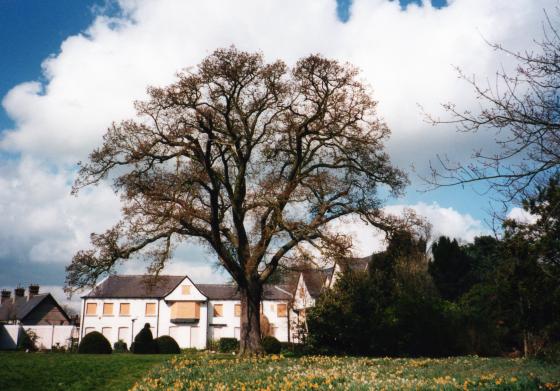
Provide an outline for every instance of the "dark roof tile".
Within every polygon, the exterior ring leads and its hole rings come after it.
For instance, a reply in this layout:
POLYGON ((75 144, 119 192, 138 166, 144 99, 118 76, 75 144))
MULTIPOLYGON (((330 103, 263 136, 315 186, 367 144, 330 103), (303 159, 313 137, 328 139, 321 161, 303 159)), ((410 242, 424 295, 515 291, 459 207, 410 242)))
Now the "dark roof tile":
POLYGON ((83 297, 90 298, 163 298, 173 291, 187 276, 179 276, 161 275, 156 278, 148 275, 111 275, 86 295, 83 297))

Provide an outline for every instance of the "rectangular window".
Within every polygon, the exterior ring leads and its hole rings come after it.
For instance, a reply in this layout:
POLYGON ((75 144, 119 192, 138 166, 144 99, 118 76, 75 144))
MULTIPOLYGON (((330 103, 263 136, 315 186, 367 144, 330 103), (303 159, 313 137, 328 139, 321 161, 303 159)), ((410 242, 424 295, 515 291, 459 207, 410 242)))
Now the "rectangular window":
POLYGON ((236 317, 240 317, 241 315, 241 305, 239 304, 235 304, 234 309, 234 316, 236 317))
POLYGON ((190 288, 192 288, 188 285, 182 285, 181 287, 182 295, 189 295, 190 293, 190 288))
POLYGON ((120 305, 119 312, 120 316, 129 316, 130 314, 130 303, 120 303, 120 305))
POLYGON ((223 304, 215 304, 213 307, 213 316, 216 317, 222 317, 223 315, 223 304))
POLYGON ((119 327, 118 330, 118 340, 121 340, 125 342, 128 342, 129 336, 128 327, 119 327))
POLYGON ((287 317, 287 304, 278 304, 277 307, 277 316, 280 317, 287 317))
POLYGON ((86 315, 89 316, 95 316, 97 311, 97 303, 87 303, 86 306, 86 315))
POLYGON ((104 337, 108 339, 110 342, 111 338, 111 327, 103 327, 102 329, 102 333, 104 337))
POLYGON ((104 303, 103 306, 103 315, 106 316, 112 316, 113 314, 113 303, 104 303))
POLYGON ((86 335, 91 332, 95 331, 95 328, 91 327, 87 327, 86 329, 85 327, 84 334, 85 335, 86 335))
POLYGON ((146 303, 145 312, 145 316, 155 316, 156 314, 156 303, 146 303))
POLYGON ((200 319, 200 303, 194 302, 175 302, 172 306, 172 310, 171 319, 200 319))

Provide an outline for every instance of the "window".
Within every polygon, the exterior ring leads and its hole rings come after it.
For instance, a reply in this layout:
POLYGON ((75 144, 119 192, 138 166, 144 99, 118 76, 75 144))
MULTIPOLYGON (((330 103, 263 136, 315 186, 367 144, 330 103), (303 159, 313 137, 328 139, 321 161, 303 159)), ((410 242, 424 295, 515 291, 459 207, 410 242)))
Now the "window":
POLYGON ((85 327, 84 334, 85 335, 86 335, 91 332, 95 331, 95 328, 93 327, 87 327, 86 329, 85 327))
POLYGON ((95 316, 97 311, 97 303, 87 303, 86 308, 86 316, 95 316))
POLYGON ((223 304, 215 304, 213 307, 213 316, 216 317, 222 317, 223 315, 223 304))
POLYGON ((118 330, 118 340, 122 340, 126 342, 128 341, 129 337, 129 331, 128 327, 119 327, 118 330))
POLYGON ((302 299, 305 295, 305 291, 303 287, 300 287, 299 291, 299 295, 302 299))
POLYGON ((277 316, 280 317, 287 317, 287 304, 278 304, 277 307, 277 316))
POLYGON ((200 304, 196 302, 175 302, 172 306, 172 310, 171 319, 200 319, 200 304))
POLYGON ((120 305, 119 312, 121 316, 129 316, 130 314, 130 303, 121 303, 120 305))
POLYGON ((108 339, 110 342, 111 338, 111 327, 103 327, 102 329, 102 333, 104 337, 108 339))
POLYGON ((113 303, 104 303, 103 306, 103 315, 106 316, 112 316, 113 314, 113 303))
POLYGON ((182 285, 181 288, 182 295, 188 295, 190 294, 190 290, 191 286, 187 285, 182 285))
POLYGON ((145 316, 155 316, 156 314, 156 303, 146 303, 145 312, 145 316))
POLYGON ((234 316, 236 317, 240 317, 241 315, 241 305, 239 304, 235 304, 234 309, 234 316))

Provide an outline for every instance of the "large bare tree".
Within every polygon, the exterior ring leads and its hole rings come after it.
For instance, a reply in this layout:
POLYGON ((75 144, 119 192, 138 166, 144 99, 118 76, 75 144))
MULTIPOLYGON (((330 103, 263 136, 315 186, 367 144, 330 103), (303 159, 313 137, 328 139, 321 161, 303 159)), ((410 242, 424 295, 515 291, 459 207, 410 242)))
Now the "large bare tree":
POLYGON ((69 290, 94 284, 98 278, 112 272, 118 263, 139 253, 152 259, 148 270, 156 275, 170 258, 175 244, 188 238, 198 238, 211 249, 239 287, 241 298, 241 354, 261 353, 259 310, 263 286, 282 260, 301 251, 343 255, 350 246, 349 239, 329 229, 330 223, 346 215, 356 215, 385 230, 393 223, 379 210, 384 198, 401 192, 407 181, 406 176, 392 165, 382 146, 390 131, 376 115, 376 104, 366 86, 357 79, 358 72, 354 67, 315 55, 302 59, 291 70, 281 61, 265 64, 262 55, 229 48, 218 50, 203 60, 195 70, 179 73, 177 82, 164 88, 149 88, 149 100, 136 103, 137 118, 111 125, 104 137, 103 145, 91 153, 89 162, 81 166, 74 190, 102 181, 109 176, 122 197, 123 219, 103 234, 92 234, 93 248, 77 252, 67 270, 66 286, 69 290))
POLYGON ((433 124, 455 123, 462 132, 474 133, 485 130, 495 131, 496 146, 491 148, 490 152, 482 150, 474 151, 472 158, 468 163, 455 162, 446 157, 438 157, 438 164, 432 166, 431 176, 427 181, 437 187, 482 182, 507 205, 512 201, 519 203, 528 196, 532 195, 538 186, 546 185, 548 179, 560 173, 560 33, 558 29, 560 18, 560 9, 556 8, 553 18, 545 13, 544 38, 537 43, 535 51, 513 52, 498 44, 490 44, 491 48, 518 62, 515 71, 510 73, 498 71, 495 85, 481 82, 474 77, 469 77, 459 69, 459 75, 471 85, 481 106, 480 110, 459 108, 453 103, 444 104, 444 108, 451 114, 450 120, 430 118, 433 124))

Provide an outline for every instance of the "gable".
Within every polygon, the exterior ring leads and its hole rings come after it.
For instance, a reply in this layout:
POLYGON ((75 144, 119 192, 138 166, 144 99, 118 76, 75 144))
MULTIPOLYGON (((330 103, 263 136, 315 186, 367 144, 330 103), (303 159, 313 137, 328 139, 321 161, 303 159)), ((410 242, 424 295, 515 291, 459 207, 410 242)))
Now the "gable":
POLYGON ((185 276, 169 294, 164 297, 165 301, 207 301, 207 296, 203 294, 201 290, 191 281, 189 277, 185 276))

